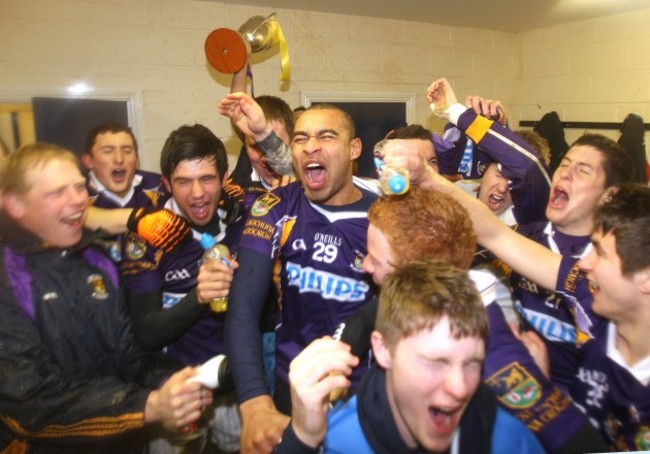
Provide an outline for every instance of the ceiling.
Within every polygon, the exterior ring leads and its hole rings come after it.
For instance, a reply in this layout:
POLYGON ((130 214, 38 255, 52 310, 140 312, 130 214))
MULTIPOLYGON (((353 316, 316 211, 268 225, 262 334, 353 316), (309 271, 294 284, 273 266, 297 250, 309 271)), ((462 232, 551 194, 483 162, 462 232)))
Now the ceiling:
POLYGON ((211 0, 226 3, 243 4, 268 8, 293 9, 394 19, 495 30, 506 32, 518 32, 547 27, 564 23, 589 19, 642 9, 650 8, 650 1, 646 0, 211 0))

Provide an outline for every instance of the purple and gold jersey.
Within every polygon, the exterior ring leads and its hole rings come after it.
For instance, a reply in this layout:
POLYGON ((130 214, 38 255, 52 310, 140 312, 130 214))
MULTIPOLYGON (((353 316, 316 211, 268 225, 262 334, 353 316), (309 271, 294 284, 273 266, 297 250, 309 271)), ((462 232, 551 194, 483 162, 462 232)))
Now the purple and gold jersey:
MULTIPOLYGON (((125 196, 121 197, 107 190, 100 182, 92 171, 88 172, 87 187, 89 195, 89 205, 104 209, 123 208, 152 207, 156 207, 163 203, 166 196, 164 185, 159 174, 151 172, 137 170, 128 193, 125 196)), ((121 262, 122 258, 121 252, 124 246, 125 235, 116 235, 113 240, 105 242, 105 248, 108 255, 117 263, 121 262)))
POLYGON ((630 368, 615 346, 616 328, 614 324, 609 323, 606 333, 581 346, 578 372, 570 391, 575 402, 588 415, 591 422, 600 432, 613 451, 650 451, 650 355, 630 368))
MULTIPOLYGON (((616 327, 612 324, 592 313, 590 330, 592 339, 580 346, 577 361, 577 370, 570 387, 570 393, 574 401, 587 415, 590 421, 601 433, 614 451, 640 450, 644 451, 650 450, 650 360, 649 356, 632 367, 628 366, 620 352, 615 347, 616 327)), ((565 293, 583 306, 591 306, 592 298, 588 281, 582 273, 577 272, 577 259, 563 257, 556 290, 565 293)))
POLYGON ((498 163, 501 175, 508 180, 508 185, 513 204, 511 208, 517 223, 524 224, 545 220, 545 207, 548 202, 551 183, 546 164, 534 148, 514 132, 495 121, 491 121, 477 114, 471 109, 465 109, 457 119, 458 136, 453 134, 454 128, 447 130, 445 134, 448 138, 455 137, 454 149, 438 152, 439 163, 442 173, 444 173, 445 162, 456 163, 459 173, 466 175, 462 178, 480 178, 492 162, 498 163), (474 144, 476 149, 472 151, 474 144))
POLYGON ((483 371, 483 379, 495 395, 503 408, 523 422, 537 437, 545 449, 551 452, 560 452, 567 441, 586 423, 586 418, 573 404, 569 395, 556 386, 544 375, 530 355, 526 346, 516 338, 507 322, 501 307, 495 300, 498 280, 490 273, 483 270, 470 270, 469 275, 480 292, 489 320, 489 332, 483 371))
MULTIPOLYGON (((572 309, 575 305, 571 299, 560 293, 547 290, 513 272, 510 279, 513 290, 513 297, 515 308, 521 317, 525 329, 536 331, 545 342, 548 350, 551 367, 551 379, 563 389, 567 389, 574 377, 579 344, 589 337, 581 337, 576 329, 576 319, 583 312, 587 314, 588 318, 592 318, 590 296, 581 299, 579 309, 572 309)), ((564 256, 579 258, 585 255, 591 246, 590 237, 564 235, 551 226, 548 222, 517 226, 517 231, 524 236, 564 256)), ((569 274, 567 288, 570 292, 575 277, 569 274)), ((583 320, 582 330, 588 330, 583 320)), ((564 282, 559 288, 565 288, 564 282)), ((578 273, 577 268, 572 273, 578 273)))
MULTIPOLYGON (((175 305, 188 293, 195 289, 204 251, 200 243, 201 234, 193 229, 193 240, 181 250, 173 254, 165 254, 162 250, 153 248, 135 234, 129 234, 125 245, 122 268, 124 289, 134 293, 145 293, 158 290, 162 292, 162 308, 167 309, 175 305)), ((165 349, 166 353, 187 365, 200 365, 217 354, 225 353, 223 330, 226 316, 206 310, 200 318, 179 338, 165 349)), ((232 250, 238 235, 236 224, 227 229, 220 223, 220 232, 216 237, 217 242, 227 245, 232 250)), ((172 198, 164 206, 180 216, 180 211, 172 198)), ((164 325, 158 328, 164 330, 164 325)), ((218 216, 222 214, 219 209, 218 216)))
POLYGON ((268 193, 257 199, 250 211, 242 233, 240 246, 268 256, 276 261, 274 267, 274 281, 281 295, 281 319, 277 329, 277 374, 288 383, 288 368, 291 360, 314 339, 333 333, 340 322, 354 312, 374 294, 370 277, 360 268, 367 249, 366 244, 368 223, 367 210, 377 196, 362 189, 363 198, 353 204, 339 207, 325 206, 310 202, 304 194, 300 185, 295 183, 268 193))
POLYGON ((89 204, 101 208, 118 208, 155 207, 164 202, 164 198, 166 193, 160 174, 141 170, 137 170, 128 193, 123 198, 109 191, 101 184, 92 171, 89 173, 87 186, 89 194, 89 204))

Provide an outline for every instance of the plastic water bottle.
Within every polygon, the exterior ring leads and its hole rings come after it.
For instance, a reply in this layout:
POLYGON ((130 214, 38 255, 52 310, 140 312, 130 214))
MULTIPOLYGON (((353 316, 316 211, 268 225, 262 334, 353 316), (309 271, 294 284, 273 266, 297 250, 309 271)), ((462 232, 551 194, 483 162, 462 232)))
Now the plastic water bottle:
POLYGON ((381 171, 379 180, 382 191, 386 194, 400 195, 406 193, 410 187, 408 170, 400 167, 389 165, 384 165, 381 171))
POLYGON ((383 156, 383 148, 387 141, 388 140, 381 140, 375 145, 373 150, 374 158, 374 163, 379 175, 379 184, 384 194, 389 194, 398 195, 406 193, 410 189, 409 176, 409 171, 406 169, 401 167, 385 164, 383 156))
MULTIPOLYGON (((204 250, 203 259, 205 261, 219 261, 231 268, 231 256, 228 247, 222 244, 218 244, 213 236, 207 233, 203 233, 201 237, 201 244, 204 250)), ((228 306, 228 302, 227 297, 214 298, 210 303, 210 307, 213 312, 222 313, 226 311, 228 306)))

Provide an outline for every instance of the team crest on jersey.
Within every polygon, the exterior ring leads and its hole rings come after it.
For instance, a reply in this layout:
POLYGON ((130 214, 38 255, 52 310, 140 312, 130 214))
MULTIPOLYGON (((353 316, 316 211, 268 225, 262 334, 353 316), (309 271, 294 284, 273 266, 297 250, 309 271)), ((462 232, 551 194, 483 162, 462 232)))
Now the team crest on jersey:
POLYGON ((270 210, 274 206, 280 202, 280 198, 270 192, 261 196, 256 200, 251 209, 251 214, 257 217, 266 215, 270 210))
POLYGON ((525 409, 536 403, 541 398, 541 388, 538 382, 517 362, 512 362, 507 366, 498 371, 488 378, 487 383, 494 389, 497 396, 502 403, 511 408, 520 409, 525 409))
POLYGON ((635 442, 637 449, 642 451, 646 451, 650 450, 650 426, 646 425, 640 427, 635 438, 635 442))
POLYGON ((104 300, 108 298, 108 293, 105 284, 101 275, 97 274, 92 274, 87 277, 87 283, 93 290, 92 297, 95 299, 104 300))
POLYGON ((146 244, 144 240, 138 237, 130 236, 126 246, 126 252, 129 259, 134 260, 140 259, 144 256, 146 249, 146 244))

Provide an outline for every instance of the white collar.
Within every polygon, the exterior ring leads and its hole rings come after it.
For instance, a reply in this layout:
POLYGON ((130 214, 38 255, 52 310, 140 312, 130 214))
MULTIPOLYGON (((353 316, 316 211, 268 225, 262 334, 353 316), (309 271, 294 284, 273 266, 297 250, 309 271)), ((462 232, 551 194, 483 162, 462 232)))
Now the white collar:
POLYGON ((134 194, 134 188, 142 183, 142 175, 136 173, 131 183, 130 189, 124 197, 121 197, 110 191, 100 182, 92 170, 88 173, 89 185, 99 194, 101 194, 105 197, 121 207, 125 207, 132 198, 134 194))
MULTIPOLYGON (((553 252, 557 254, 561 254, 557 245, 554 239, 554 230, 551 222, 548 222, 544 229, 544 233, 548 239, 549 247, 553 252)), ((581 254, 574 256, 574 258, 584 259, 590 252, 593 247, 593 243, 589 242, 584 249, 581 254)))
POLYGON ((607 333, 607 343, 606 347, 607 351, 607 356, 616 363, 626 370, 645 386, 650 385, 650 356, 645 357, 644 359, 638 362, 633 366, 629 366, 618 349, 616 348, 615 343, 617 333, 617 329, 615 324, 609 321, 607 333))
MULTIPOLYGON (((221 209, 217 209, 217 213, 216 214, 219 218, 219 234, 214 238, 218 242, 222 241, 225 236, 226 230, 226 225, 223 221, 223 213, 221 209)), ((179 216, 184 217, 182 218, 187 219, 182 212, 173 197, 170 197, 165 203, 164 208, 168 209, 179 216)), ((193 238, 200 241, 202 234, 192 228, 193 238)))
POLYGON ((514 212, 514 205, 511 205, 496 217, 500 220, 505 224, 509 226, 513 226, 513 225, 517 224, 516 217, 515 219, 514 212))

